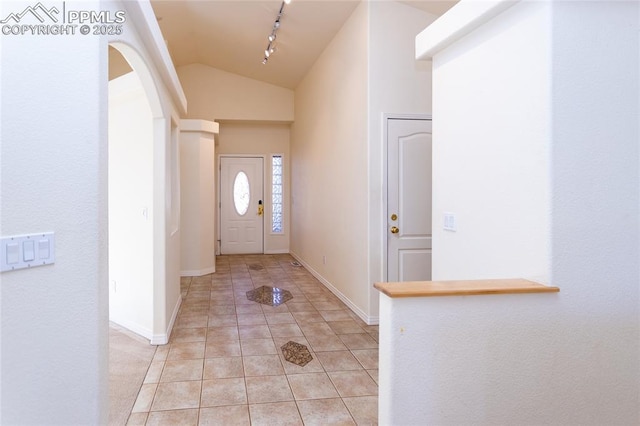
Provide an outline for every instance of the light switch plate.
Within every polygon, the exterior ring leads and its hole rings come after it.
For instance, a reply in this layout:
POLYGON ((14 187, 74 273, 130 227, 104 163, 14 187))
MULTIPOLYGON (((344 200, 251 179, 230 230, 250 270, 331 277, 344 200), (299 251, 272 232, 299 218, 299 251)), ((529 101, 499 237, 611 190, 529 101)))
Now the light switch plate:
POLYGON ((443 225, 444 230, 453 231, 454 233, 457 229, 456 222, 456 218, 454 213, 444 213, 444 227, 443 225))
POLYGON ((46 265, 55 263, 55 237, 54 232, 45 232, 39 233, 5 237, 0 237, 0 272, 4 272, 46 265))

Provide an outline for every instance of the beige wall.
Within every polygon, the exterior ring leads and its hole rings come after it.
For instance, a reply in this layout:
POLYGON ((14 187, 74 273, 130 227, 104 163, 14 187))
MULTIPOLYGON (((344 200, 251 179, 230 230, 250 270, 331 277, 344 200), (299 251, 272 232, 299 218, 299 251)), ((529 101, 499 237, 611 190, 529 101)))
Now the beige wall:
POLYGON ((296 90, 296 119, 292 127, 293 195, 293 218, 292 251, 367 322, 378 322, 378 292, 372 289, 373 282, 384 281, 384 240, 386 236, 382 213, 384 209, 384 153, 386 149, 382 129, 383 113, 427 114, 431 111, 430 94, 431 80, 430 65, 417 63, 414 58, 414 38, 423 28, 434 20, 434 16, 397 2, 362 2, 296 90))
POLYGON ((153 300, 154 287, 153 262, 153 133, 151 109, 138 75, 132 72, 109 82, 109 171, 108 175, 109 211, 109 319, 149 339, 153 337, 153 321, 154 317, 153 300))
MULTIPOLYGON (((427 62, 419 62, 415 60, 415 36, 435 20, 435 16, 395 1, 369 2, 370 21, 369 27, 369 208, 371 213, 369 217, 369 248, 370 252, 369 283, 386 281, 386 255, 387 221, 383 214, 385 210, 386 195, 383 191, 385 187, 386 151, 385 136, 383 132, 383 113, 404 114, 418 114, 427 115, 431 113, 431 64, 427 62)), ((379 292, 370 289, 369 313, 371 317, 378 318, 379 292)))
POLYGON ((201 119, 213 121, 228 120, 292 122, 294 118, 294 110, 293 103, 294 95, 292 90, 269 84, 200 64, 192 64, 181 67, 177 70, 181 83, 188 100, 188 118, 201 119))
POLYGON ((219 143, 216 147, 217 156, 224 155, 249 155, 264 156, 265 174, 265 224, 264 247, 265 253, 288 253, 291 228, 290 201, 291 188, 290 145, 290 126, 286 124, 262 123, 235 123, 227 122, 220 125, 219 143), (279 154, 283 155, 284 192, 283 197, 283 208, 284 234, 272 234, 270 221, 271 203, 270 189, 271 185, 270 161, 273 154, 279 154))
POLYGON ((218 131, 217 123, 200 120, 181 120, 180 149, 181 227, 181 276, 199 276, 215 272, 215 258, 216 238, 215 234, 216 214, 217 210, 215 201, 216 191, 215 187, 216 171, 214 136, 218 131))
POLYGON ((293 221, 291 252, 363 317, 368 315, 369 284, 367 270, 368 239, 367 218, 368 193, 367 122, 367 82, 368 12, 366 3, 361 3, 297 88, 295 96, 296 119, 292 127, 292 193, 293 221))

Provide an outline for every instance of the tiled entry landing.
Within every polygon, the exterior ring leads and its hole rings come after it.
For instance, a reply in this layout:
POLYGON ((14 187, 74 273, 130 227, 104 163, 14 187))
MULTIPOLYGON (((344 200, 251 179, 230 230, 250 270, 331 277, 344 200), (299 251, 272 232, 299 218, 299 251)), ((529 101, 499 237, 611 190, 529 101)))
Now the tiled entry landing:
POLYGON ((182 279, 183 303, 169 344, 158 347, 127 424, 170 425, 377 425, 377 377, 378 359, 377 326, 367 326, 303 267, 292 264, 294 259, 288 255, 218 256, 215 274, 182 279), (289 342, 298 343, 285 348, 297 350, 304 344, 309 354, 294 353, 290 358, 304 366, 285 360, 281 347, 289 342), (269 287, 287 291, 271 291, 269 287))

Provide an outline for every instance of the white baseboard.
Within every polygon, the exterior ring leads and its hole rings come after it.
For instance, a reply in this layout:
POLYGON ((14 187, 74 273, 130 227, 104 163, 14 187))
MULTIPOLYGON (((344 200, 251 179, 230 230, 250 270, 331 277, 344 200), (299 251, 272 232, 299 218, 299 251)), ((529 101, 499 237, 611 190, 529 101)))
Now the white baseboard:
POLYGON ((151 330, 131 321, 110 317, 109 320, 117 325, 126 329, 127 330, 145 338, 146 339, 151 341, 153 334, 151 330))
POLYGON ((165 333, 161 334, 155 334, 151 337, 150 342, 153 345, 164 345, 168 343, 174 325, 182 302, 182 297, 179 297, 178 299, 165 333))
POLYGON ((189 270, 181 271, 180 273, 181 277, 203 276, 208 274, 215 273, 216 269, 214 264, 214 266, 207 268, 199 270, 189 270))
POLYGON ((296 253, 290 252, 291 255, 301 264, 317 279, 354 312, 361 319, 368 325, 377 325, 379 322, 379 317, 371 317, 354 304, 341 292, 332 284, 300 257, 296 253))

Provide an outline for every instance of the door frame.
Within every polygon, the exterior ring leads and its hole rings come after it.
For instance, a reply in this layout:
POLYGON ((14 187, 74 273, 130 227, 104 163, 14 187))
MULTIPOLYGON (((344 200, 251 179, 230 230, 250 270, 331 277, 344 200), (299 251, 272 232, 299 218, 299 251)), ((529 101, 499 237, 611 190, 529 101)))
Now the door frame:
POLYGON ((382 204, 383 202, 382 215, 382 226, 380 231, 382 235, 382 257, 383 277, 384 281, 388 281, 388 232, 387 228, 388 208, 388 148, 389 144, 388 135, 388 122, 393 119, 400 120, 425 120, 433 122, 431 114, 413 114, 391 113, 383 113, 383 142, 382 147, 383 169, 382 204))
MULTIPOLYGON (((217 174, 216 197, 215 201, 218 205, 217 210, 216 233, 216 241, 215 252, 216 256, 221 255, 221 224, 222 220, 221 209, 221 160, 223 157, 228 158, 262 158, 263 162, 263 202, 265 214, 263 214, 263 234, 262 253, 265 253, 266 230, 267 228, 264 222, 267 214, 267 196, 266 192, 267 188, 267 171, 266 160, 267 156, 264 154, 217 154, 217 174)), ((269 209, 271 208, 269 204, 269 209)))

